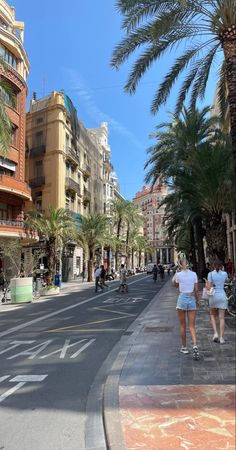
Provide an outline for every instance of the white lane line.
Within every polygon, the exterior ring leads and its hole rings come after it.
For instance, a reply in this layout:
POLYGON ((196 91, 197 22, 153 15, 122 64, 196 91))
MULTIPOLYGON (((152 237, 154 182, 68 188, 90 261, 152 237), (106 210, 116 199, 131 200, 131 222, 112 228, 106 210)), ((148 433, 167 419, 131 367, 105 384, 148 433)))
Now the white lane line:
MULTIPOLYGON (((25 328, 31 325, 41 321, 57 315, 61 313, 78 307, 90 302, 107 294, 107 292, 102 293, 94 296, 79 303, 73 304, 75 305, 68 306, 59 310, 34 319, 30 321, 11 328, 5 331, 0 333, 0 337, 2 337, 8 335, 25 328)), ((143 280, 146 277, 143 277, 128 284, 131 285, 143 280)), ((109 291, 109 293, 113 292, 117 290, 117 287, 109 291)))
POLYGON ((40 382, 44 380, 48 375, 46 374, 42 374, 44 375, 20 375, 16 376, 10 380, 8 381, 13 382, 25 382, 23 383, 30 382, 40 382))
POLYGON ((87 348, 94 342, 97 340, 95 339, 91 339, 89 342, 84 345, 75 353, 71 356, 71 359, 74 359, 75 358, 87 348))
POLYGON ((0 378, 0 383, 10 377, 10 375, 6 375, 1 377, 0 378))
POLYGON ((5 392, 5 393, 0 396, 0 403, 2 402, 9 396, 15 392, 27 383, 23 382, 21 382, 19 383, 15 386, 5 392))

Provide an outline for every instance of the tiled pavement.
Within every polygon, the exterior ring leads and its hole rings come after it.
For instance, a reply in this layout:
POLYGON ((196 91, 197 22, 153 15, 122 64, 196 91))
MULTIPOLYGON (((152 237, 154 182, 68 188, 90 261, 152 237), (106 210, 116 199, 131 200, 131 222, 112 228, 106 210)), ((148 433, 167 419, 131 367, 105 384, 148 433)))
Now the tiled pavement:
POLYGON ((199 361, 194 361, 191 355, 184 355, 179 352, 180 345, 179 326, 175 308, 177 292, 168 282, 142 314, 134 323, 124 338, 122 350, 113 366, 105 387, 105 407, 104 414, 109 450, 143 450, 196 449, 213 450, 236 449, 235 436, 235 328, 226 327, 226 345, 221 345, 213 342, 208 309, 202 301, 198 312, 197 323, 198 344, 201 356, 199 361))

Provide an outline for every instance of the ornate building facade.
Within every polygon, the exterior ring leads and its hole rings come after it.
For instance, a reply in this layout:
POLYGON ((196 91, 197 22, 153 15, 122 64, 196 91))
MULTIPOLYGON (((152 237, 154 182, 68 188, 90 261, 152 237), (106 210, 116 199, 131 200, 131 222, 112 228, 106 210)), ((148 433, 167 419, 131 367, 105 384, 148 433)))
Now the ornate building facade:
MULTIPOLYGON (((38 100, 34 97, 30 102, 30 110, 27 114, 26 165, 26 176, 32 191, 32 199, 35 208, 47 214, 48 205, 58 208, 67 208, 74 216, 98 213, 104 213, 108 199, 104 192, 104 185, 107 193, 107 184, 114 185, 111 175, 113 170, 110 159, 110 147, 108 141, 108 127, 106 123, 101 123, 100 127, 95 129, 87 129, 77 117, 77 112, 70 98, 63 92, 53 92, 48 96, 38 100)), ((83 267, 83 250, 72 245, 64 253, 62 269, 63 281, 73 278, 75 274, 80 273, 83 267)))
MULTIPOLYGON (((31 199, 31 192, 29 187, 25 181, 25 124, 27 85, 26 81, 29 70, 29 61, 24 48, 24 23, 16 20, 14 8, 9 6, 4 0, 0 0, 0 56, 6 64, 6 70, 0 74, 4 77, 11 89, 15 100, 13 105, 8 96, 2 90, 1 94, 4 101, 6 109, 12 124, 12 138, 10 148, 7 157, 0 156, 0 237, 2 243, 4 238, 21 239, 21 243, 27 240, 28 233, 24 223, 24 217, 25 203, 31 199)), ((3 254, 1 252, 0 263, 4 270, 8 270, 3 254)))
POLYGON ((150 262, 166 264, 174 261, 174 246, 167 236, 163 221, 165 210, 163 206, 159 207, 159 206, 163 199, 167 194, 167 188, 163 185, 157 183, 152 190, 150 186, 144 186, 142 191, 137 192, 132 202, 139 207, 144 217, 144 235, 148 241, 152 249, 152 253, 146 263, 150 262))

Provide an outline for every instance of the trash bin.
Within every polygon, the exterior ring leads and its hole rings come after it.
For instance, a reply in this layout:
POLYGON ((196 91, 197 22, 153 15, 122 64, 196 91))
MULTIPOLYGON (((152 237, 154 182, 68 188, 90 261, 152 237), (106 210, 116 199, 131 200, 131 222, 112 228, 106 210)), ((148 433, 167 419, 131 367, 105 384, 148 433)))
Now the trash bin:
POLYGON ((60 287, 61 287, 61 274, 57 273, 56 275, 55 273, 54 281, 54 285, 60 287))
POLYGON ((15 278, 11 279, 10 287, 11 291, 11 303, 19 303, 32 302, 32 284, 33 278, 31 277, 24 277, 22 278, 15 278))

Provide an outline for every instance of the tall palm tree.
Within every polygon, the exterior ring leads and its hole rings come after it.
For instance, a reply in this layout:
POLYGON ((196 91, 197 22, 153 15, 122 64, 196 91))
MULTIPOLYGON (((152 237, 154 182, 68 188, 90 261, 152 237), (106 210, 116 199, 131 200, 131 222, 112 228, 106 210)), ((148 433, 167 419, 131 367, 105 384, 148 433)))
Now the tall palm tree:
MULTIPOLYGON (((129 213, 129 206, 131 202, 121 199, 113 199, 115 200, 111 200, 111 212, 113 224, 115 230, 117 243, 120 242, 123 229, 126 223, 127 218, 129 213)), ((119 247, 122 246, 122 242, 121 244, 117 246, 117 248, 115 252, 115 261, 116 271, 118 267, 118 259, 119 247)))
POLYGON ((78 219, 79 226, 79 230, 77 233, 77 242, 83 247, 85 254, 85 258, 87 262, 88 274, 87 281, 93 281, 93 271, 95 255, 95 250, 102 247, 107 241, 106 234, 108 227, 110 221, 108 217, 102 214, 94 214, 86 217, 82 216, 78 219))
POLYGON ((48 215, 46 216, 39 212, 34 210, 28 212, 26 219, 26 224, 30 225, 31 228, 37 231, 39 235, 43 236, 46 242, 46 247, 45 251, 47 258, 49 283, 52 284, 57 266, 60 262, 60 254, 64 244, 74 236, 75 230, 75 222, 68 211, 62 208, 57 209, 49 205, 48 211, 48 215))
POLYGON ((152 112, 156 113, 161 105, 165 104, 176 81, 183 73, 187 71, 178 95, 176 106, 176 113, 180 112, 189 92, 191 106, 195 106, 197 99, 203 100, 210 72, 214 65, 220 52, 221 62, 219 73, 218 93, 221 105, 225 104, 225 97, 227 96, 230 112, 233 160, 236 173, 236 80, 236 15, 235 0, 127 0, 117 0, 117 8, 124 17, 123 26, 126 35, 114 50, 111 64, 115 68, 119 68, 137 49, 145 48, 137 59, 131 71, 125 90, 130 93, 134 93, 138 83, 144 74, 154 62, 159 60, 167 51, 175 51, 182 44, 183 51, 181 55, 176 57, 174 63, 159 86, 152 103, 151 108, 152 112))
POLYGON ((0 57, 0 156, 5 158, 8 154, 10 146, 12 133, 12 124, 7 113, 5 106, 6 102, 6 97, 11 105, 14 105, 15 101, 14 94, 9 84, 4 76, 7 70, 7 67, 4 61, 0 57))
MULTIPOLYGON (((172 199, 172 206, 176 197, 178 202, 181 198, 185 206, 184 211, 195 211, 195 215, 191 217, 185 214, 182 215, 182 222, 172 222, 172 227, 177 227, 177 234, 183 231, 183 226, 191 231, 188 227, 197 223, 193 220, 197 217, 201 217, 204 226, 209 258, 212 263, 216 258, 223 262, 225 261, 226 240, 226 228, 224 214, 231 210, 233 206, 235 198, 235 193, 234 178, 232 168, 232 156, 228 147, 218 143, 214 145, 208 142, 201 144, 191 160, 191 168, 186 164, 185 169, 175 177, 172 196, 163 201, 169 204, 172 199)), ((179 214, 181 210, 172 209, 172 216, 179 214)), ((191 234, 189 233, 190 242, 191 240, 191 234)))

